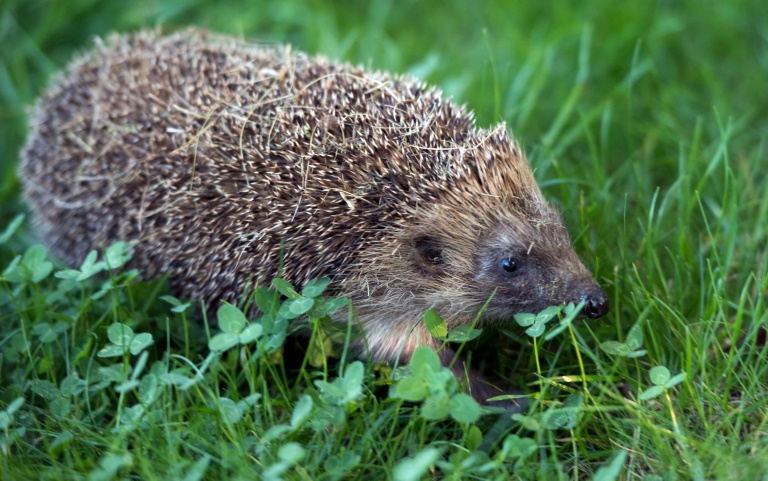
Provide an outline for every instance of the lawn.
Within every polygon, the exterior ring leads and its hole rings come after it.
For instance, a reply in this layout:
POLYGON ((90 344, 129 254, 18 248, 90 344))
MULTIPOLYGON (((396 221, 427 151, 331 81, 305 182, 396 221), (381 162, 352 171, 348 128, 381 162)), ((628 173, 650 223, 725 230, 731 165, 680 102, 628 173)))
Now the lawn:
POLYGON ((768 38, 762 1, 550 2, 283 1, 255 2, 57 0, 5 0, 0 7, 0 166, 0 479, 303 479, 640 479, 651 480, 768 479, 768 349, 766 345, 768 186, 768 38), (314 298, 312 341, 295 339, 279 308, 297 294, 278 281, 279 292, 262 287, 255 297, 266 316, 246 320, 235 306, 218 310, 218 325, 193 301, 170 297, 166 280, 139 280, 138 272, 120 267, 129 255, 119 243, 83 266, 65 266, 48 256, 29 226, 15 170, 26 130, 25 112, 52 76, 97 36, 160 25, 169 31, 191 25, 262 41, 293 44, 294 48, 380 69, 417 75, 474 111, 480 127, 504 121, 524 148, 545 196, 562 211, 576 250, 611 298, 610 314, 598 320, 572 319, 561 311, 537 337, 512 319, 504 328, 467 344, 481 367, 531 394, 532 408, 524 414, 477 413, 426 352, 407 369, 356 361, 328 332, 323 315, 343 302, 322 298, 322 281, 304 288, 303 298, 314 298), (430 385, 426 402, 407 402, 403 385, 430 385))

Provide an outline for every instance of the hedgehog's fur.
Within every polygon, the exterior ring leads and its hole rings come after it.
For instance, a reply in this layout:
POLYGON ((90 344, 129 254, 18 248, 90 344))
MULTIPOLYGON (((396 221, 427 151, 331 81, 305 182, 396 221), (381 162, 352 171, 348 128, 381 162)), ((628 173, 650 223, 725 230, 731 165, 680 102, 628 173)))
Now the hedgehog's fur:
POLYGON ((503 124, 489 131, 475 127, 472 114, 442 98, 440 92, 408 77, 390 75, 306 55, 286 47, 262 47, 193 30, 163 37, 152 31, 113 37, 70 65, 39 101, 32 117, 30 138, 22 153, 22 179, 42 237, 54 254, 77 266, 88 252, 120 239, 138 242, 132 263, 147 277, 168 273, 174 293, 216 304, 221 300, 236 301, 251 281, 267 282, 278 274, 281 247, 284 251, 284 278, 298 285, 324 275, 333 277, 330 294, 348 296, 360 317, 373 357, 393 360, 402 344, 405 357, 419 344, 433 344, 421 326, 407 336, 427 308, 436 307, 451 327, 471 321, 497 288, 482 321, 507 320, 516 312, 534 312, 550 305, 579 300, 596 291, 602 315, 606 299, 573 250, 560 216, 547 205, 518 146, 510 139, 503 124), (516 275, 503 275, 498 266, 504 258, 513 258, 521 266, 516 275))

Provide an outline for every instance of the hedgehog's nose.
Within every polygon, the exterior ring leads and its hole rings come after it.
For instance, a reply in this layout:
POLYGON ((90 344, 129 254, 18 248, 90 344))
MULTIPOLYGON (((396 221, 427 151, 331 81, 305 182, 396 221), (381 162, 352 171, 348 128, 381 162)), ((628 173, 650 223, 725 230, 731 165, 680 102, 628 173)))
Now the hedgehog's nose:
POLYGON ((607 313, 609 308, 609 300, 605 293, 602 290, 598 289, 584 296, 584 300, 585 304, 583 308, 583 313, 590 318, 597 318, 601 317, 607 313))

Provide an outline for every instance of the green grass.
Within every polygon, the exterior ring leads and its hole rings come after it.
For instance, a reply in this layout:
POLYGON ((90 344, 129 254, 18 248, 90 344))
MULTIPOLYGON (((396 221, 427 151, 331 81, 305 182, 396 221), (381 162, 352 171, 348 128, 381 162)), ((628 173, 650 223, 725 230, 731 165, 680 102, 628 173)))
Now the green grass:
MULTIPOLYGON (((542 398, 517 424, 486 414, 478 422, 429 421, 419 407, 388 395, 389 370, 367 363, 361 384, 350 357, 324 359, 318 352, 292 340, 270 355, 248 343, 210 358, 208 342, 220 329, 195 321, 194 306, 173 313, 164 282, 138 282, 133 273, 117 270, 109 279, 97 276, 61 287, 58 264, 49 268, 25 226, 0 245, 0 272, 25 251, 24 266, 0 276, 0 473, 1 479, 208 479, 282 476, 287 479, 404 479, 405 471, 436 479, 592 479, 768 479, 768 353, 765 347, 768 131, 768 36, 763 24, 765 2, 608 2, 486 2, 470 7, 468 2, 249 2, 69 0, 65 1, 5 0, 0 16, 0 231, 23 209, 14 169, 25 132, 24 111, 55 72, 94 35, 161 24, 171 29, 193 24, 270 41, 293 43, 296 48, 394 71, 410 71, 439 86, 476 112, 480 126, 504 120, 523 144, 546 196, 562 210, 577 249, 611 297, 611 313, 598 321, 579 320, 550 340, 530 338, 512 321, 500 346, 499 372, 542 398), (103 358, 96 354, 112 343, 106 329, 116 322, 152 336, 153 346, 137 341, 137 354, 103 358), (633 357, 605 352, 607 340, 636 345, 646 353, 633 357), (665 381, 657 366, 686 375, 678 385, 654 388, 665 381)), ((314 340, 327 339, 319 321, 314 340)))

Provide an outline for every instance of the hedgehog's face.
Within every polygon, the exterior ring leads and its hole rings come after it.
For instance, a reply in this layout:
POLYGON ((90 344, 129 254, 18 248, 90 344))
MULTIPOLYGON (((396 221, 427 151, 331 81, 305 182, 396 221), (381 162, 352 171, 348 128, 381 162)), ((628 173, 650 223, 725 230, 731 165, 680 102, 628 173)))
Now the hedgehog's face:
POLYGON ((584 313, 593 318, 602 317, 608 310, 608 299, 573 250, 570 239, 557 214, 552 214, 555 221, 533 225, 529 222, 499 223, 490 226, 472 236, 478 243, 471 245, 465 241, 466 237, 446 232, 417 236, 413 244, 419 269, 417 275, 428 277, 431 285, 438 287, 430 297, 455 312, 463 312, 469 315, 477 311, 492 297, 483 315, 483 320, 491 322, 508 320, 515 314, 524 312, 537 313, 550 306, 585 301, 584 313))
POLYGON ((550 226, 537 229, 538 237, 526 236, 522 238, 505 233, 503 227, 498 234, 489 236, 489 242, 483 244, 477 249, 474 286, 479 297, 490 296, 495 292, 484 316, 488 320, 505 320, 520 312, 537 313, 550 306, 585 301, 584 314, 594 318, 600 317, 607 312, 608 304, 607 298, 573 250, 563 226, 550 226))

